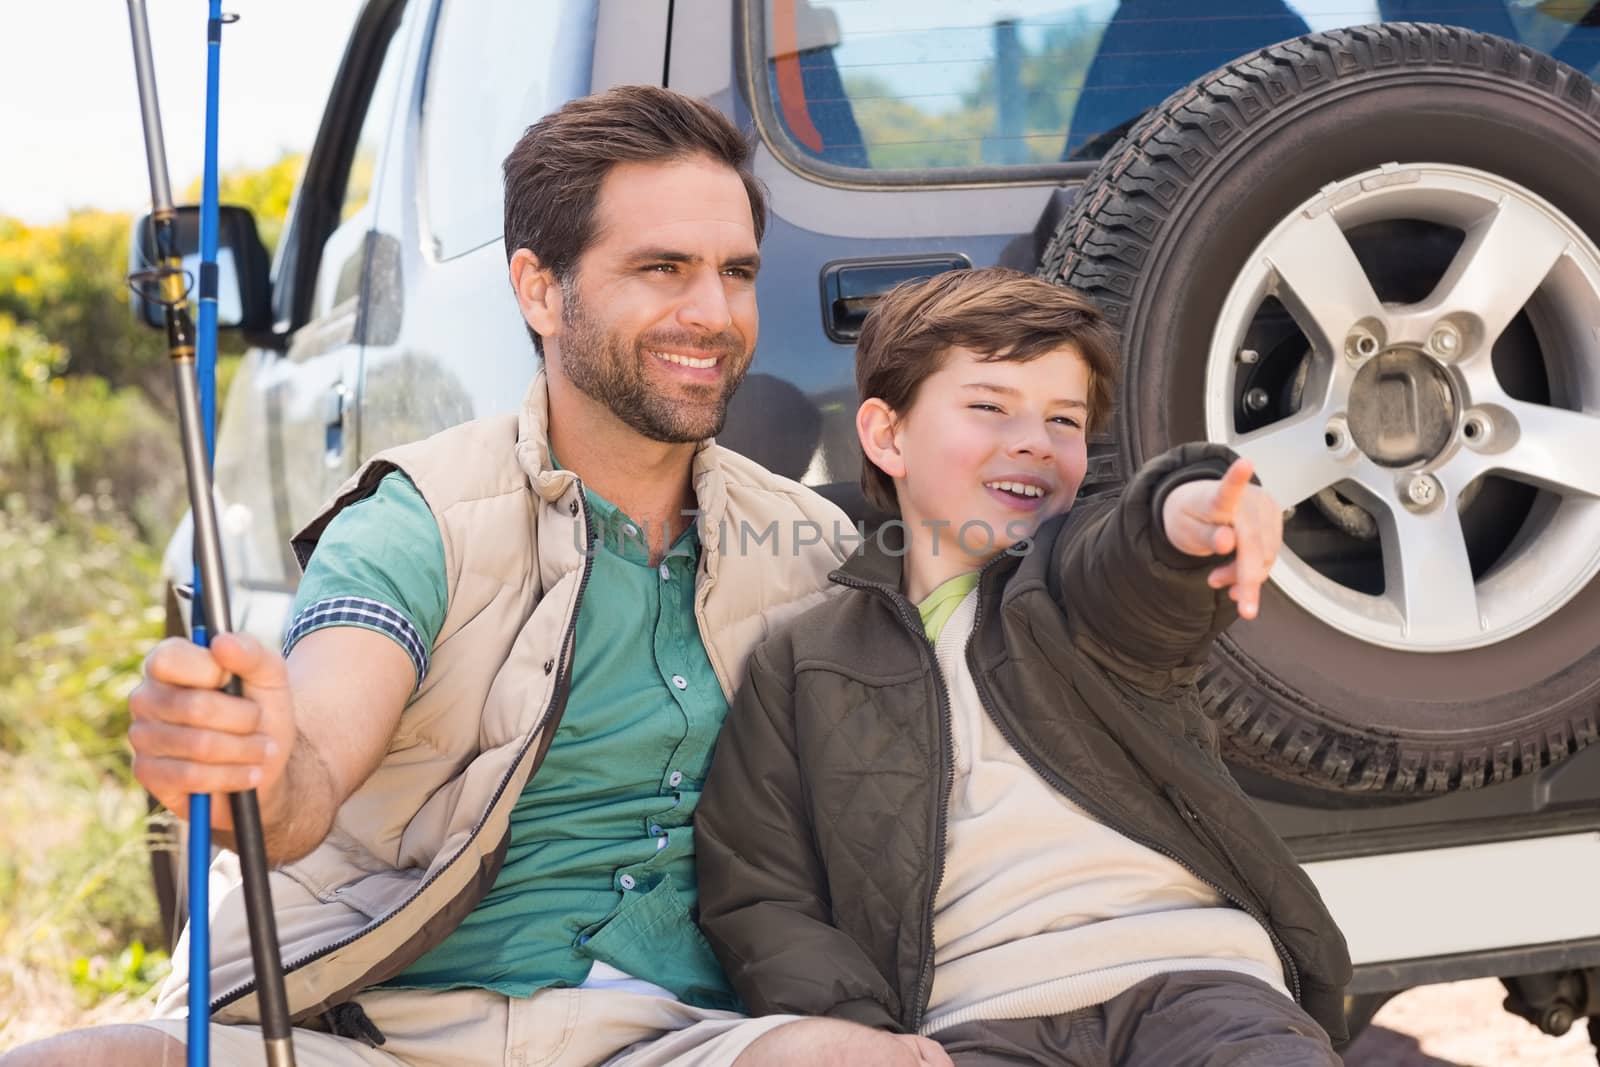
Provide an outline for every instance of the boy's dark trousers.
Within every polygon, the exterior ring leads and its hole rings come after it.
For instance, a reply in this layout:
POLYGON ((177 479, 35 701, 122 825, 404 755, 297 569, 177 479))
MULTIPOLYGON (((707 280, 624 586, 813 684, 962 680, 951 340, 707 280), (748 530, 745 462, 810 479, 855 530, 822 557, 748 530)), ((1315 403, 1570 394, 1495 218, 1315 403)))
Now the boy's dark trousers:
POLYGON ((1033 1065, 1053 1067, 1339 1067, 1342 1063, 1322 1029, 1288 997, 1256 979, 1220 971, 1191 971, 1159 975, 1143 981, 1101 1005, 1050 1017, 966 1023, 933 1034, 958 1067, 1033 1065))

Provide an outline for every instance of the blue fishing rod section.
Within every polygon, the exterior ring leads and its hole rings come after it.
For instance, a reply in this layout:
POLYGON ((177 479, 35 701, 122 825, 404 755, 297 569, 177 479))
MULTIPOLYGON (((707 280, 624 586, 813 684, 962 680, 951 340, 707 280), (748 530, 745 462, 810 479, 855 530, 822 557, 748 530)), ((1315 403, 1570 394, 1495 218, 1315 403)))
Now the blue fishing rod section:
MULTIPOLYGON (((196 349, 196 370, 208 469, 214 461, 215 453, 219 214, 218 125, 220 87, 221 0, 210 0, 207 33, 204 157, 200 220, 200 260, 196 349)), ((211 853, 211 797, 203 793, 190 797, 190 829, 187 871, 190 922, 189 997, 187 1057, 188 1067, 205 1067, 209 1064, 210 978, 209 908, 208 882, 211 853)), ((205 616, 201 569, 197 561, 193 574, 192 633, 195 644, 209 646, 210 632, 205 616)))

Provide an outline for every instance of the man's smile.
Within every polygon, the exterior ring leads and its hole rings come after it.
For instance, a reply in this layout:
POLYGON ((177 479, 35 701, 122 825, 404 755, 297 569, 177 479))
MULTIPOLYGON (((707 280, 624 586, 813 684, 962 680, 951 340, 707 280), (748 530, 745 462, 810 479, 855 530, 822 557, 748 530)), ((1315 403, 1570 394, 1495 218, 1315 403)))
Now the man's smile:
POLYGON ((696 356, 674 352, 658 350, 649 350, 651 355, 665 362, 693 369, 707 369, 716 367, 720 360, 721 356, 696 356))

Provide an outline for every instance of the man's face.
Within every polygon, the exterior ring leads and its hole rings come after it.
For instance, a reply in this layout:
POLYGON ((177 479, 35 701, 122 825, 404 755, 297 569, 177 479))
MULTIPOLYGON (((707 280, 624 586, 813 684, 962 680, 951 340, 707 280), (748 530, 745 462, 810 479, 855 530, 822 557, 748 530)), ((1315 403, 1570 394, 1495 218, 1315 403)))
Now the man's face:
POLYGON ((1086 434, 1089 368, 1074 346, 1065 346, 1024 363, 984 359, 962 347, 949 350, 940 369, 922 382, 908 413, 897 421, 895 433, 904 463, 904 477, 897 480, 900 505, 912 537, 927 537, 944 522, 941 542, 980 561, 1034 533, 1043 521, 1070 508, 1086 470, 1086 434), (962 539, 956 536, 966 523, 976 523, 962 539))
POLYGON ((581 391, 602 404, 636 432, 657 442, 694 442, 720 433, 729 401, 749 367, 759 330, 754 283, 759 260, 750 202, 737 173, 704 157, 667 163, 625 163, 614 166, 603 180, 596 203, 594 236, 563 289, 561 333, 544 338, 562 373, 581 391))

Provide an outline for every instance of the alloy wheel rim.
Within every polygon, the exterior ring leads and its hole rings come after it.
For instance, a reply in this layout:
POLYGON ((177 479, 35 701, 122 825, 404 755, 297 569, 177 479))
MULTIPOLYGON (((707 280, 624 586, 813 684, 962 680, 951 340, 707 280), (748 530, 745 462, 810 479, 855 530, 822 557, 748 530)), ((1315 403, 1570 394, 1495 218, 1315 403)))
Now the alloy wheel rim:
POLYGON ((1261 483, 1288 509, 1333 491, 1372 518, 1381 558, 1381 593, 1351 588, 1284 546, 1271 577, 1286 595, 1330 625, 1365 642, 1406 651, 1450 652, 1494 644, 1550 618, 1600 572, 1600 250, 1556 207, 1522 186, 1485 171, 1453 165, 1425 163, 1384 166, 1329 185, 1285 217, 1253 251, 1222 305, 1205 368, 1205 434, 1253 461, 1261 483), (1415 303, 1383 302, 1345 235, 1361 226, 1393 220, 1420 220, 1462 232, 1462 243, 1429 296, 1415 303), (1307 342, 1294 409, 1261 427, 1240 430, 1240 404, 1265 407, 1260 390, 1247 389, 1258 355, 1245 347, 1247 332, 1269 298, 1282 304, 1307 342), (1488 477, 1510 479, 1540 491, 1511 544, 1475 575, 1460 510, 1488 477), (1531 322, 1553 391, 1546 403, 1512 395, 1496 374, 1496 343, 1522 313, 1531 322))

